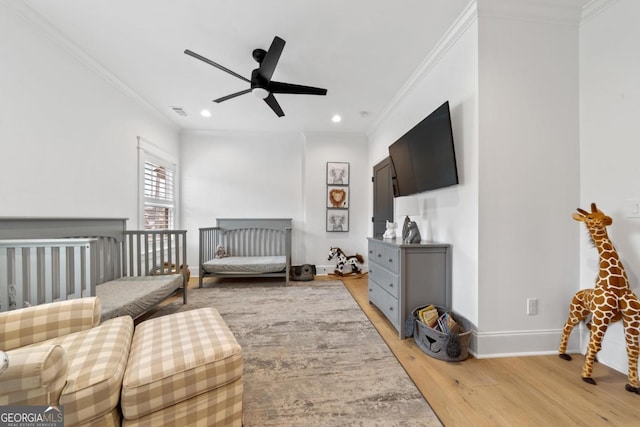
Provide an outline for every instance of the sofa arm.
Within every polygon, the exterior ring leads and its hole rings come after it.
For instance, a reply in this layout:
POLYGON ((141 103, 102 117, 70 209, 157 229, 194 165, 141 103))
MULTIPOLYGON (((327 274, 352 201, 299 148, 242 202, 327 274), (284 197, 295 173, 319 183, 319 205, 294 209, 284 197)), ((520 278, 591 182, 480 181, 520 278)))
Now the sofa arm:
POLYGON ((13 405, 57 405, 63 388, 65 386, 68 368, 67 352, 60 345, 41 345, 43 346, 30 347, 17 349, 6 352, 8 359, 8 367, 0 376, 0 406, 13 405))
POLYGON ((56 302, 0 313, 0 349, 7 351, 49 339, 91 328, 99 324, 101 307, 98 297, 90 297, 56 302))

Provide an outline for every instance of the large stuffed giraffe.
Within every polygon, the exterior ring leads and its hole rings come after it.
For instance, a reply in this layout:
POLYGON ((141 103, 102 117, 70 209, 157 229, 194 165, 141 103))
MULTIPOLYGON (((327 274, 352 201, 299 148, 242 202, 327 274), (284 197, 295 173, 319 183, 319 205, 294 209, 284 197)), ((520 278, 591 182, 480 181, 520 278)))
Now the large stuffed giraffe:
POLYGON ((582 379, 591 384, 597 384, 591 376, 594 362, 609 324, 623 319, 628 359, 628 383, 625 387, 627 391, 640 394, 640 388, 638 380, 638 368, 640 321, 640 300, 630 289, 626 273, 614 246, 608 236, 606 227, 613 223, 612 218, 606 215, 592 203, 590 213, 578 208, 572 219, 584 223, 599 254, 599 272, 594 289, 584 289, 577 292, 571 302, 569 317, 564 327, 561 343, 559 349, 560 357, 566 360, 571 360, 571 356, 565 353, 569 336, 573 328, 590 313, 592 314, 590 325, 590 338, 585 363, 582 370, 582 379))

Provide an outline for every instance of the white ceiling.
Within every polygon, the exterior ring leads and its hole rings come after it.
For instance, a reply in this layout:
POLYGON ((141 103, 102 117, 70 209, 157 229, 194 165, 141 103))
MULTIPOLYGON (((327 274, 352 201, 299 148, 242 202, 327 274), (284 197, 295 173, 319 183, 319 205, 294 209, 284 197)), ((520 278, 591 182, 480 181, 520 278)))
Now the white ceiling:
POLYGON ((365 132, 411 76, 469 2, 464 0, 182 0, 25 0, 20 7, 29 7, 49 25, 143 100, 184 130, 310 131, 365 132), (187 48, 248 78, 257 64, 250 55, 255 48, 268 49, 275 34, 287 42, 272 80, 328 88, 328 96, 290 95, 275 95, 286 115, 279 119, 264 102, 249 94, 218 104, 212 103, 213 99, 248 88, 248 83, 184 54, 187 48), (182 106, 189 116, 179 118, 169 106, 182 106), (336 113, 342 115, 343 121, 337 125, 329 120, 336 113), (200 117, 201 109, 210 109, 212 118, 200 117))

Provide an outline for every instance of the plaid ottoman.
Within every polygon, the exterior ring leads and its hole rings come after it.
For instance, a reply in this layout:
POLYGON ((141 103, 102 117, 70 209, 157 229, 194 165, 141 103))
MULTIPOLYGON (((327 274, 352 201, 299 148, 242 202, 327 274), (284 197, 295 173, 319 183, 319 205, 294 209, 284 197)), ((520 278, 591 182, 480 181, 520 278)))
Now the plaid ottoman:
POLYGON ((243 362, 241 348, 217 311, 212 308, 203 308, 160 317, 142 322, 135 329, 128 362, 124 377, 121 395, 121 408, 124 419, 123 426, 151 426, 166 425, 211 426, 215 425, 242 426, 243 362))

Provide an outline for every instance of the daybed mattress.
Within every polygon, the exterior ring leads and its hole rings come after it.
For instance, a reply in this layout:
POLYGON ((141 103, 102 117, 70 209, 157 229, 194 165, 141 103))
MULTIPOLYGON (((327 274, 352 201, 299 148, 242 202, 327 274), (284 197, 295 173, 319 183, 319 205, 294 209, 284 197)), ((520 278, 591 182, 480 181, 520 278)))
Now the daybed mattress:
POLYGON ((207 273, 216 274, 256 274, 275 273, 284 271, 286 267, 286 256, 261 256, 239 257, 229 256, 231 257, 215 258, 203 263, 203 268, 207 273))
POLYGON ((181 287, 183 282, 183 276, 179 274, 136 277, 125 277, 100 284, 96 286, 96 295, 101 299, 101 321, 126 315, 136 318, 168 297, 177 289, 181 287))

